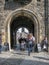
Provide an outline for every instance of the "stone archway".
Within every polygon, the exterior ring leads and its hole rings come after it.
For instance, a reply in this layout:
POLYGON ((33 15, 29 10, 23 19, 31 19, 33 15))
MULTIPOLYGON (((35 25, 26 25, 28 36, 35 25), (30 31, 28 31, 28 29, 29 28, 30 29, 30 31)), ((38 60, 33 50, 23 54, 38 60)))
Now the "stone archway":
POLYGON ((18 43, 16 41, 19 40, 18 38, 20 38, 20 34, 22 36, 22 38, 27 38, 28 33, 32 33, 33 35, 36 35, 34 34, 34 28, 35 27, 33 21, 29 18, 23 15, 17 17, 10 23, 10 39, 11 39, 11 48, 15 48, 15 46, 19 45, 19 41, 18 41, 18 43), (21 28, 21 30, 19 30, 19 32, 17 33, 17 31, 19 28, 21 28), (28 33, 26 31, 27 28, 29 32, 28 33), (16 39, 18 39, 16 40, 16 39), (17 34, 18 34, 18 35, 17 34), (16 35, 17 35, 17 36, 16 35), (17 37, 17 38, 16 38, 17 37))
POLYGON ((35 32, 34 35, 35 33, 36 42, 37 44, 40 40, 40 25, 41 27, 40 22, 38 19, 37 15, 32 11, 27 10, 23 9, 18 9, 20 10, 16 10, 9 15, 7 19, 5 28, 6 34, 6 40, 9 44, 9 48, 11 49, 10 45, 11 47, 10 42, 10 22, 11 24, 13 20, 17 17, 21 15, 25 16, 31 19, 34 23, 35 28, 35 32))

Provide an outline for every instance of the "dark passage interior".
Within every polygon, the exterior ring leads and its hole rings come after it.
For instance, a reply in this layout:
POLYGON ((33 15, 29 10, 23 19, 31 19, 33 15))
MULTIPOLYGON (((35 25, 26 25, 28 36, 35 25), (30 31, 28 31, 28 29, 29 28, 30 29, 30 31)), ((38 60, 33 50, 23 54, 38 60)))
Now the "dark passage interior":
POLYGON ((12 22, 11 24, 10 22, 10 32, 11 44, 11 48, 14 48, 15 47, 17 43, 16 39, 18 39, 16 37, 18 29, 21 28, 22 28, 22 32, 24 32, 24 28, 25 28, 30 32, 28 33, 33 33, 34 36, 34 25, 33 21, 29 18, 25 16, 18 16, 20 17, 16 17, 12 22))

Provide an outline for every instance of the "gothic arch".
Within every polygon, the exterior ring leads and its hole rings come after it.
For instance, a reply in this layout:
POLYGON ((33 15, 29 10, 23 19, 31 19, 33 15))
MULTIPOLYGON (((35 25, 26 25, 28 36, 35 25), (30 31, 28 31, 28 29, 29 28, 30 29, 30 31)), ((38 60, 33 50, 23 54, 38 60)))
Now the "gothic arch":
POLYGON ((10 48, 10 23, 12 23, 12 19, 13 20, 17 17, 22 15, 27 17, 31 19, 32 20, 33 20, 35 27, 35 34, 36 42, 38 43, 40 40, 40 25, 41 27, 40 23, 40 19, 39 19, 37 14, 32 11, 25 9, 20 9, 16 10, 9 14, 9 15, 6 20, 5 29, 6 37, 6 41, 8 41, 9 45, 10 48))

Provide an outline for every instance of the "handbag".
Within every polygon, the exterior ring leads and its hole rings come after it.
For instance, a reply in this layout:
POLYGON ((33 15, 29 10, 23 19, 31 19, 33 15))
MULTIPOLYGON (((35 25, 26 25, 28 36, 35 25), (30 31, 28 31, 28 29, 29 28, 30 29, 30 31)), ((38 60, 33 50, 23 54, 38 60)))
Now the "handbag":
POLYGON ((44 43, 43 49, 46 49, 46 45, 44 43))

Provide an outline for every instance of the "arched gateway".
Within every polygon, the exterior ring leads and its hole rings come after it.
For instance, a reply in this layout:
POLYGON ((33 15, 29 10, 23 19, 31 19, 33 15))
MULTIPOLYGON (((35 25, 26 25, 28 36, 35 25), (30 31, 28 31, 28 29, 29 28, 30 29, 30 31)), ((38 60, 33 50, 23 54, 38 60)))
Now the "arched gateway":
POLYGON ((37 43, 40 41, 40 27, 41 25, 40 25, 40 20, 37 19, 40 19, 37 17, 37 14, 32 11, 29 10, 26 10, 26 9, 19 9, 14 11, 14 12, 11 13, 10 15, 8 16, 8 18, 6 19, 5 31, 6 33, 5 34, 6 34, 6 41, 9 43, 9 47, 11 49, 11 45, 12 43, 11 43, 11 30, 13 28, 13 29, 16 29, 17 28, 17 29, 23 26, 25 27, 28 28, 28 31, 30 29, 34 31, 33 35, 34 34, 35 38, 36 38, 36 41, 37 43), (22 20, 21 18, 24 18, 24 20, 21 22, 19 21, 17 22, 17 19, 19 20, 20 17, 20 20, 22 20), (14 26, 11 28, 11 25, 16 24, 15 26, 16 26, 16 28, 14 28, 14 26), (24 24, 19 24, 19 23, 24 23, 24 24), (30 28, 31 25, 33 28, 30 28), (25 19, 26 19, 26 20, 25 19), (24 20, 25 20, 25 21, 24 20), (29 21, 29 22, 28 21, 29 21), (15 22, 16 22, 16 23, 15 22), (18 25, 17 25, 18 24, 18 25), (34 29, 34 30, 33 29, 34 29))

